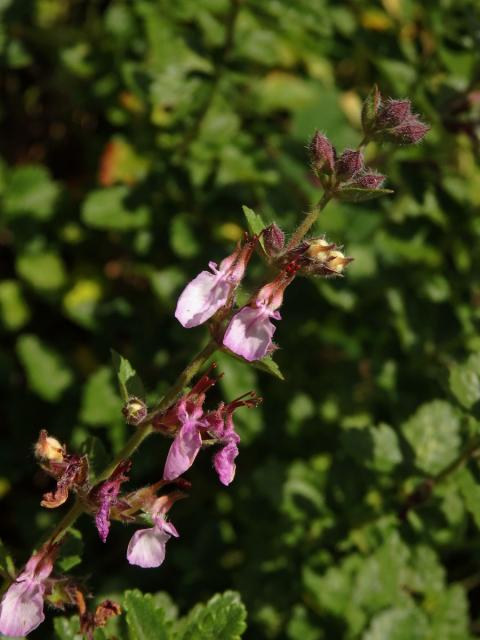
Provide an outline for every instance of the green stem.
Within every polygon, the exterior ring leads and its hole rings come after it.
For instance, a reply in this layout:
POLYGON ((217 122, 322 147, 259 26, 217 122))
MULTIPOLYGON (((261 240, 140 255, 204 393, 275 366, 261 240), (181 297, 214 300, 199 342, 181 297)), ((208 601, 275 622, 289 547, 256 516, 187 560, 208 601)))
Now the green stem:
MULTIPOLYGON (((172 405, 183 390, 217 349, 217 344, 212 338, 207 344, 191 361, 181 373, 154 410, 147 415, 144 421, 135 431, 122 449, 96 478, 95 485, 107 479, 121 461, 130 457, 153 430, 152 423, 155 417, 162 413, 172 405)), ((58 542, 64 537, 68 530, 85 510, 81 500, 77 497, 76 501, 55 528, 45 544, 52 544, 58 542)))
POLYGON ((332 193, 325 192, 320 200, 312 209, 295 231, 287 247, 287 251, 296 247, 303 239, 317 219, 320 213, 326 206, 332 197, 332 193))

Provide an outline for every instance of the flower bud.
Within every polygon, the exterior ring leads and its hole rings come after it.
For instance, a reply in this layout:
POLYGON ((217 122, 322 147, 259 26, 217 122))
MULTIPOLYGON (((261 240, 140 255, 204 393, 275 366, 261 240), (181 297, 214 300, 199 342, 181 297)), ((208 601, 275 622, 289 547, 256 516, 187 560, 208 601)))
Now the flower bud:
POLYGON ((60 463, 63 461, 65 452, 64 448, 56 438, 49 436, 46 430, 41 430, 38 441, 35 445, 35 455, 39 460, 60 463))
POLYGON ((369 189, 378 189, 383 183, 385 179, 385 176, 380 174, 374 173, 367 173, 355 177, 354 186, 361 187, 369 189))
POLYGON ((335 166, 337 178, 342 181, 351 179, 356 173, 362 169, 363 165, 363 156, 362 152, 358 150, 346 149, 337 160, 335 166))
POLYGON ((307 250, 308 257, 317 261, 325 262, 328 258, 332 249, 334 249, 336 245, 334 243, 330 243, 324 238, 319 238, 314 240, 313 240, 307 250))
POLYGON ((327 262, 327 267, 337 274, 341 274, 343 271, 345 266, 351 262, 353 258, 347 258, 341 251, 337 250, 332 250, 329 255, 327 262))
POLYGON ((333 173, 335 164, 335 151, 332 145, 326 136, 323 135, 317 130, 310 143, 309 148, 312 165, 315 172, 330 175, 333 173))
POLYGON ((128 425, 136 426, 140 424, 145 418, 148 412, 146 404, 140 399, 136 397, 132 396, 128 400, 122 409, 122 413, 124 416, 126 421, 128 425))
POLYGON ((379 128, 387 128, 394 127, 401 124, 412 116, 411 111, 411 103, 408 99, 402 100, 397 100, 389 99, 382 107, 378 115, 376 126, 379 128))
POLYGON ((274 256, 278 254, 283 248, 285 243, 285 236, 284 232, 274 223, 264 229, 263 236, 264 246, 266 253, 270 256, 274 256))
POLYGON ((402 123, 402 124, 388 131, 387 139, 388 139, 399 144, 413 144, 421 141, 431 127, 423 123, 414 116, 402 123))

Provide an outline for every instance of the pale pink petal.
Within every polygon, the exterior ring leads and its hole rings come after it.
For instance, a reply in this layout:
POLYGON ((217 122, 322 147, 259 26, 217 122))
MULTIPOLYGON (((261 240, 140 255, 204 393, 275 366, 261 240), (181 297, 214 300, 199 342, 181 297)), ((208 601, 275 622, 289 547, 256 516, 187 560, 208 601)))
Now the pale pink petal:
POLYGON ((178 532, 172 522, 166 520, 162 517, 156 518, 156 526, 170 536, 179 537, 178 532))
POLYGON ((201 448, 202 441, 200 433, 198 429, 198 422, 195 420, 189 420, 181 427, 170 448, 164 468, 163 479, 167 481, 171 481, 175 479, 191 467, 197 455, 201 448))
POLYGON ((203 323, 211 317, 226 303, 233 286, 225 277, 221 271, 215 274, 203 270, 199 275, 190 282, 183 291, 178 300, 175 313, 175 317, 185 328, 189 328, 197 326, 203 323))
POLYGON ((262 306, 257 308, 247 306, 243 308, 232 318, 224 336, 223 344, 233 352, 249 361, 253 361, 263 358, 270 351, 272 340, 271 340, 276 328, 270 320, 268 309, 262 306))
POLYGON ((13 637, 24 637, 39 626, 43 622, 45 618, 43 610, 45 586, 34 579, 28 579, 22 580, 22 573, 17 580, 9 588, 4 595, 0 604, 0 633, 13 637))
POLYGON ((213 459, 214 466, 217 473, 222 484, 228 486, 234 479, 236 468, 234 461, 238 454, 238 449, 235 441, 231 441, 214 454, 213 459))
POLYGON ((128 546, 127 553, 127 559, 130 564, 139 566, 143 568, 152 568, 160 566, 163 562, 165 557, 165 545, 171 536, 159 527, 156 526, 151 528, 136 531, 132 537, 128 546))

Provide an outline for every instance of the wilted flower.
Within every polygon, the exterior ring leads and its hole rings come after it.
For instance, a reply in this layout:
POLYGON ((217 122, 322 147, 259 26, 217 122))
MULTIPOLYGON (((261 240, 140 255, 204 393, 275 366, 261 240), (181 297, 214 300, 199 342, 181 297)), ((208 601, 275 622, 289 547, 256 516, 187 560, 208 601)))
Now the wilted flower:
POLYGON ((291 282, 294 276, 285 269, 270 283, 264 286, 249 303, 234 315, 228 326, 223 339, 224 346, 249 361, 253 361, 263 358, 273 350, 272 337, 276 329, 270 318, 277 320, 281 319, 280 313, 276 310, 282 305, 284 290, 291 282))
POLYGON ((241 281, 257 240, 256 236, 248 239, 243 246, 239 243, 233 253, 222 261, 218 269, 216 262, 210 262, 209 267, 212 272, 203 271, 186 286, 179 298, 176 307, 175 316, 185 328, 195 327, 207 321, 222 307, 227 303, 230 297, 241 281))
POLYGON ((45 493, 41 502, 41 506, 48 508, 55 508, 65 503, 68 498, 70 490, 78 491, 84 489, 88 481, 88 461, 87 456, 80 456, 76 454, 67 454, 66 448, 61 446, 58 440, 49 436, 44 429, 40 433, 39 439, 35 446, 35 452, 40 462, 42 469, 51 476, 56 479, 56 487, 54 491, 45 493))
POLYGON ((110 510, 117 505, 120 491, 122 483, 126 482, 130 478, 126 475, 131 467, 131 460, 122 460, 118 465, 107 480, 95 487, 88 496, 89 500, 96 507, 95 522, 101 541, 105 542, 108 536, 110 525, 110 510))
POLYGON ((186 496, 180 492, 173 492, 168 495, 158 498, 151 511, 152 518, 154 523, 153 527, 137 530, 132 537, 129 543, 127 551, 127 559, 130 564, 139 566, 143 568, 152 568, 160 566, 164 561, 166 550, 166 544, 172 536, 179 537, 177 530, 172 523, 166 520, 165 515, 176 500, 186 496))
POLYGON ((43 611, 45 594, 47 587, 46 582, 53 569, 53 564, 55 549, 51 547, 47 549, 43 549, 31 557, 24 569, 6 591, 0 603, 0 632, 8 636, 19 637, 24 637, 39 626, 46 619, 43 611))

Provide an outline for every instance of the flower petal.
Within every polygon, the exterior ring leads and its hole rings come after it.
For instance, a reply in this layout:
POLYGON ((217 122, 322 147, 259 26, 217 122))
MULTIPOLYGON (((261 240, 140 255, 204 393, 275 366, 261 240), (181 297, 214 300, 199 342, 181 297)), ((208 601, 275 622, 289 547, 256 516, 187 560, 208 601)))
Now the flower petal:
POLYGON ((203 323, 216 313, 226 302, 233 285, 227 281, 222 272, 215 274, 203 270, 199 275, 190 282, 183 291, 178 300, 175 313, 175 317, 185 328, 189 328, 197 326, 203 323))
POLYGON ((166 551, 165 546, 171 536, 159 527, 156 526, 151 528, 136 531, 132 537, 128 546, 127 553, 127 559, 130 564, 139 566, 143 568, 152 568, 160 566, 164 560, 166 551))
POLYGON ((233 352, 249 361, 253 361, 263 358, 270 350, 272 341, 271 339, 276 329, 275 325, 270 321, 268 313, 264 307, 255 308, 247 306, 243 308, 232 318, 224 336, 223 344, 233 352))
POLYGON ((238 454, 238 448, 236 442, 232 440, 213 455, 213 463, 216 471, 222 484, 228 486, 234 479, 236 468, 234 461, 238 454))
POLYGON ((165 465, 163 479, 169 481, 174 480, 191 467, 201 447, 202 440, 198 428, 198 424, 197 420, 189 420, 181 427, 170 448, 165 465))
POLYGON ((4 595, 0 604, 0 632, 8 636, 15 637, 24 637, 39 626, 43 622, 45 618, 43 610, 45 586, 33 579, 26 579, 22 581, 22 573, 17 580, 12 584, 4 595))

